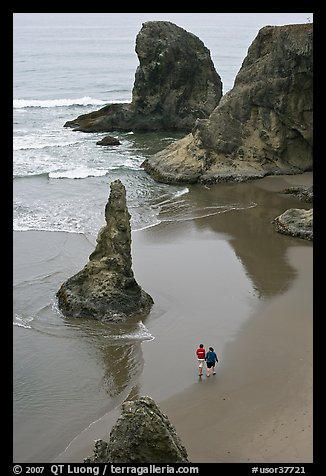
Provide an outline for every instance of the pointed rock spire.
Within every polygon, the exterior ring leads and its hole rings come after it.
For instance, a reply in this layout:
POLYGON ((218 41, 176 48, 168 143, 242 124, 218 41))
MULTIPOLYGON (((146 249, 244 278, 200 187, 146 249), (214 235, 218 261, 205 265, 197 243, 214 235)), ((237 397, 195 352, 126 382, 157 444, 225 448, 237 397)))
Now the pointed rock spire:
POLYGON ((89 257, 89 261, 83 269, 63 283, 57 293, 59 308, 66 317, 77 317, 92 318, 105 321, 120 321, 132 316, 142 316, 148 314, 153 304, 153 300, 136 282, 132 268, 130 215, 127 208, 125 187, 119 179, 111 183, 110 195, 105 210, 106 225, 99 230, 96 247, 89 257))

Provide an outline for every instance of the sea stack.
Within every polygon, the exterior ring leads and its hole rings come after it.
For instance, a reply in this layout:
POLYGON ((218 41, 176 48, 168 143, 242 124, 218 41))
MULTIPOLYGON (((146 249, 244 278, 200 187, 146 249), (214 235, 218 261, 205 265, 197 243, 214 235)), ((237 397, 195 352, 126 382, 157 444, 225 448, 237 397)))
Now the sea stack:
POLYGON ((190 134, 144 161, 143 167, 155 180, 170 183, 215 183, 225 181, 242 181, 274 174, 295 174, 313 170, 313 24, 298 24, 298 25, 268 26, 261 29, 249 48, 248 53, 236 78, 233 89, 225 94, 208 119, 198 119, 195 126, 190 134))
POLYGON ((149 313, 154 301, 136 282, 132 269, 130 215, 127 208, 125 187, 119 179, 111 183, 111 191, 105 210, 106 225, 98 232, 96 248, 89 257, 89 261, 83 269, 63 283, 57 293, 59 308, 66 317, 91 318, 103 321, 118 321, 125 320, 130 317, 143 316, 149 313))
POLYGON ((138 130, 147 131, 172 130, 190 132, 194 125, 197 118, 207 118, 220 101, 222 94, 222 83, 220 77, 215 69, 208 49, 199 38, 176 25, 167 21, 150 21, 143 24, 141 29, 137 36, 135 49, 139 60, 139 65, 136 71, 131 103, 111 104, 91 113, 82 115, 71 121, 65 122, 65 127, 71 127, 75 130, 87 132, 134 131, 138 130))
POLYGON ((158 406, 152 398, 148 396, 144 396, 132 401, 125 401, 122 405, 122 412, 116 423, 111 431, 108 443, 103 440, 96 440, 94 452, 93 456, 85 459, 84 462, 91 463, 166 463, 189 463, 187 451, 166 415, 162 413, 158 406))

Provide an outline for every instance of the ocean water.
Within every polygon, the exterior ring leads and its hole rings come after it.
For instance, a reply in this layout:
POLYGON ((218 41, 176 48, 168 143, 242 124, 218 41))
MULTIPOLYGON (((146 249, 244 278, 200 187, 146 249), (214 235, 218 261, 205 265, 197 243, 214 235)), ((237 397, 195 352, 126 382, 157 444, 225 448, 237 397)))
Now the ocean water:
POLYGON ((109 148, 99 146, 95 143, 105 135, 77 132, 62 127, 66 121, 110 103, 131 101, 131 93, 138 60, 134 49, 136 36, 144 21, 156 19, 170 20, 198 36, 210 50, 213 61, 223 83, 223 94, 232 88, 234 79, 250 45, 262 25, 306 22, 312 14, 138 14, 27 14, 14 14, 13 71, 13 105, 14 111, 13 164, 14 230, 52 230, 74 232, 96 232, 103 223, 103 205, 107 199, 110 182, 119 176, 126 187, 133 231, 157 223, 161 202, 172 201, 187 192, 187 187, 171 186, 156 183, 140 169, 143 160, 181 136, 180 134, 155 134, 123 133, 115 134, 121 142, 120 146, 109 148))
MULTIPOLYGON (((144 323, 135 322, 119 328, 104 328, 100 323, 64 322, 53 299, 59 283, 64 279, 65 260, 74 260, 74 245, 66 235, 77 232, 80 248, 88 251, 104 221, 104 211, 111 181, 120 178, 125 185, 133 232, 158 225, 161 221, 184 220, 255 207, 257 203, 250 198, 233 199, 231 195, 220 197, 220 201, 201 206, 194 200, 187 200, 192 187, 158 184, 141 169, 142 161, 183 135, 179 133, 115 133, 122 145, 108 148, 95 145, 105 134, 75 132, 63 126, 66 121, 110 103, 131 101, 131 93, 138 60, 134 49, 136 36, 145 20, 169 20, 197 35, 210 50, 212 59, 223 83, 223 94, 231 89, 236 75, 251 43, 262 26, 312 21, 312 13, 229 14, 209 13, 104 13, 77 14, 15 13, 13 35, 13 227, 16 232, 58 232, 66 255, 58 256, 54 245, 53 254, 35 248, 30 251, 33 259, 23 255, 19 233, 14 259, 19 265, 14 278, 14 460, 22 462, 51 461, 85 424, 89 424, 114 405, 128 390, 128 383, 142 371, 141 344, 154 338, 144 323), (114 372, 109 363, 113 360, 130 370, 127 376, 114 372), (80 360, 90 376, 86 384, 81 377, 80 360), (90 394, 96 403, 90 410, 90 394), (66 412, 58 412, 63 405, 66 412)), ((85 264, 76 260, 76 266, 85 264)))

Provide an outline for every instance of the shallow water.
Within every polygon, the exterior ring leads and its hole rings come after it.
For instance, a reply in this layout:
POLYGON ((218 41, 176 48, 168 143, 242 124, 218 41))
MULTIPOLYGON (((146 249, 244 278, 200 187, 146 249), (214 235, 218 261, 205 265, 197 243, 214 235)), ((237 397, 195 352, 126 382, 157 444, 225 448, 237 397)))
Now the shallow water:
POLYGON ((159 225, 132 233, 133 268, 137 282, 153 297, 155 304, 150 314, 142 321, 136 319, 124 324, 105 324, 88 320, 64 319, 56 307, 55 293, 65 279, 81 269, 94 247, 96 235, 59 232, 14 232, 14 461, 49 461, 65 449, 73 438, 91 423, 120 403, 132 391, 136 394, 145 392, 155 398, 165 398, 181 390, 194 380, 194 366, 191 362, 193 349, 199 339, 217 346, 221 359, 226 344, 235 338, 240 327, 261 300, 286 292, 296 274, 285 258, 287 246, 312 246, 304 241, 276 234, 270 221, 285 208, 303 203, 287 195, 268 191, 251 184, 224 184, 214 187, 190 186, 188 193, 163 206, 159 225))

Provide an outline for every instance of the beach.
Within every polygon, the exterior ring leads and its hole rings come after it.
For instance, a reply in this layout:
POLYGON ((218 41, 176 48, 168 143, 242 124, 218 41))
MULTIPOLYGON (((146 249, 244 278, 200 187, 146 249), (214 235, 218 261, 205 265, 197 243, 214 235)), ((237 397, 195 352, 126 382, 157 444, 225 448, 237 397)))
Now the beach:
MULTIPOLYGON (((312 462, 312 285, 312 243, 278 234, 274 231, 271 219, 278 206, 309 208, 309 204, 279 192, 289 186, 312 184, 312 173, 295 176, 268 177, 248 184, 232 185, 232 189, 261 198, 259 205, 241 212, 228 213, 181 221, 166 221, 157 226, 133 234, 133 266, 136 279, 154 299, 154 309, 143 322, 155 338, 141 343, 143 369, 129 386, 129 398, 145 395, 152 396, 174 426, 187 450, 190 462, 252 462, 305 463, 312 462), (206 347, 213 346, 219 358, 216 376, 199 378, 194 351, 201 341, 206 347)), ((120 414, 119 404, 79 433, 61 453, 54 458, 53 462, 79 462, 91 454, 94 440, 100 438, 108 441, 110 429, 120 414)), ((215 186, 205 192, 208 200, 218 191, 215 186)))

